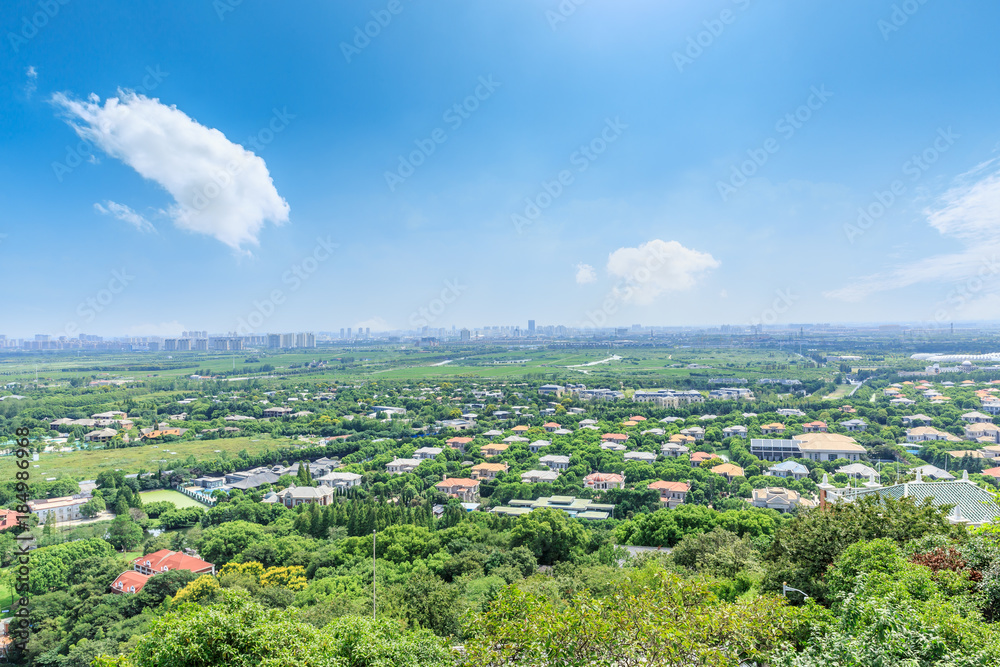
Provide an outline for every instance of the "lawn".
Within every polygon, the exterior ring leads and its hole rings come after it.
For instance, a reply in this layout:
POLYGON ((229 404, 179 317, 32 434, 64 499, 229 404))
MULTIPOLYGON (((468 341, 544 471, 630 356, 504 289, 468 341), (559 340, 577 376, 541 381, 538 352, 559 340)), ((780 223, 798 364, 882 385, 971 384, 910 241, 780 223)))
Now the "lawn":
MULTIPOLYGON (((36 467, 29 468, 33 479, 44 479, 48 477, 68 477, 79 480, 94 479, 101 472, 107 470, 122 470, 128 473, 136 473, 141 468, 147 471, 156 471, 161 460, 166 470, 181 465, 190 454, 201 460, 214 458, 216 450, 235 456, 244 448, 252 455, 289 446, 293 442, 284 438, 272 439, 267 433, 250 437, 227 438, 178 442, 114 449, 104 449, 59 453, 53 452, 41 453, 36 467)), ((4 479, 12 479, 16 470, 14 456, 0 458, 0 475, 4 479)))
POLYGON ((173 503, 177 508, 198 507, 205 508, 205 506, 188 496, 176 491, 168 490, 158 490, 142 492, 140 494, 143 503, 166 501, 173 503))

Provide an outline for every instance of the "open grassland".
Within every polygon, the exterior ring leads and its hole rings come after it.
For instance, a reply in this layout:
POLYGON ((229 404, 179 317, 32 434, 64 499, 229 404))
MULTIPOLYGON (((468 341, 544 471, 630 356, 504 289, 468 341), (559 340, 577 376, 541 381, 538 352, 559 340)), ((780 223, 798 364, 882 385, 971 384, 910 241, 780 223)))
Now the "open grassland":
POLYGON ((40 385, 67 386, 72 378, 86 383, 93 379, 128 379, 130 384, 171 382, 178 395, 201 386, 203 381, 188 379, 195 374, 222 375, 237 386, 244 378, 255 378, 279 388, 306 382, 357 382, 373 379, 428 381, 462 377, 481 377, 487 379, 537 379, 595 384, 616 378, 647 377, 658 382, 681 381, 691 377, 744 377, 751 381, 763 377, 788 377, 805 380, 832 374, 831 368, 817 369, 812 361, 790 351, 770 349, 729 349, 668 346, 645 348, 550 348, 540 344, 512 347, 475 344, 423 349, 398 345, 375 345, 368 347, 323 347, 305 351, 278 351, 230 353, 194 352, 43 354, 0 356, 0 380, 22 383, 26 392, 34 382, 37 370, 40 385), (309 368, 310 362, 325 361, 323 366, 309 368), (688 369, 690 363, 708 368, 688 369))
MULTIPOLYGON (((161 462, 165 470, 180 466, 189 455, 202 459, 214 458, 218 452, 225 452, 234 457, 244 448, 252 455, 261 453, 267 450, 278 450, 291 447, 293 441, 286 439, 273 439, 265 433, 257 436, 208 440, 197 440, 115 449, 78 451, 63 453, 43 452, 29 470, 33 479, 68 477, 76 480, 95 479, 100 472, 107 470, 123 470, 130 474, 140 470, 156 471, 161 462)), ((16 469, 14 456, 7 456, 0 459, 0 478, 13 480, 16 469)))

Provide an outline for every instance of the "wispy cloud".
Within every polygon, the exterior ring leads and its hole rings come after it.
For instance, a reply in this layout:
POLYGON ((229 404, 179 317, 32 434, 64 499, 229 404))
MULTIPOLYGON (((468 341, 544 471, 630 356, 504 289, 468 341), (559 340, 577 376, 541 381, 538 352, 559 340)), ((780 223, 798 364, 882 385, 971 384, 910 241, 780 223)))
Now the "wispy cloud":
POLYGON ((860 301, 872 294, 903 288, 918 284, 951 282, 975 276, 1000 253, 1000 165, 996 158, 982 163, 956 178, 952 187, 923 212, 928 224, 942 234, 964 244, 966 248, 957 252, 932 256, 897 266, 890 270, 860 277, 850 284, 824 293, 827 297, 847 301, 860 301))
POLYGON ((229 140, 218 130, 199 124, 177 108, 129 91, 119 91, 119 97, 108 98, 102 105, 96 94, 83 101, 58 93, 51 101, 67 115, 69 123, 79 135, 165 189, 175 200, 167 212, 177 226, 188 231, 209 235, 236 250, 245 253, 244 245, 259 245, 259 234, 267 221, 279 225, 289 221, 289 205, 278 193, 263 159, 229 140))
POLYGON ((595 282, 597 279, 596 271, 593 266, 585 263, 578 263, 576 269, 575 280, 577 284, 587 284, 595 282))
POLYGON ((38 76, 36 68, 33 66, 29 66, 26 70, 27 81, 24 90, 26 99, 30 99, 37 89, 37 80, 38 76))
POLYGON ((115 202, 110 200, 106 200, 103 205, 100 203, 94 203, 95 210, 102 214, 111 215, 129 224, 141 232, 154 232, 155 228, 152 223, 143 216, 126 205, 115 202))

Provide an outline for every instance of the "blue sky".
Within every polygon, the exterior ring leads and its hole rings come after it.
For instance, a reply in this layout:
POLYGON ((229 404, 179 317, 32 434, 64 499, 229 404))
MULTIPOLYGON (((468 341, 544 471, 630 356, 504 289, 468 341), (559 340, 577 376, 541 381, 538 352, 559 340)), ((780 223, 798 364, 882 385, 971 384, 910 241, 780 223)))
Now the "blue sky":
POLYGON ((766 3, 758 0, 425 2, 410 0, 341 3, 244 1, 116 2, 4 2, 0 104, 0 260, 5 269, 0 333, 176 334, 185 329, 274 331, 502 324, 656 325, 895 321, 934 323, 1000 319, 999 225, 997 39, 1000 6, 987 2, 846 0, 838 3, 766 3))

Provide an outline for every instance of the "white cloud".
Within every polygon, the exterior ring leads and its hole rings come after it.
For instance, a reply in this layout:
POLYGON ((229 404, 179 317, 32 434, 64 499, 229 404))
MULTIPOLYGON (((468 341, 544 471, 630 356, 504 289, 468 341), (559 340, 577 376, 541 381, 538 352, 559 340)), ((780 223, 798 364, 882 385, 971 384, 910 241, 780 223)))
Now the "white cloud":
POLYGON ((607 263, 608 273, 624 281, 624 285, 614 289, 623 301, 644 305, 652 303, 665 292, 687 290, 694 286, 698 277, 705 272, 719 266, 720 262, 709 254, 687 248, 676 241, 666 241, 655 239, 635 248, 623 247, 610 254, 607 263))
POLYGON ((575 277, 577 284, 586 284, 595 282, 597 279, 597 275, 593 266, 583 263, 579 263, 576 267, 577 271, 575 277))
POLYGON ((211 236, 240 252, 245 244, 259 245, 258 235, 267 221, 279 225, 288 221, 289 206, 276 190, 265 163, 259 156, 230 141, 218 130, 203 126, 175 107, 128 91, 119 91, 119 97, 109 98, 102 104, 95 94, 86 101, 72 99, 62 94, 53 95, 52 101, 68 114, 68 122, 80 136, 131 167, 142 176, 162 186, 176 200, 167 212, 179 228, 211 236))
POLYGON ((141 232, 151 232, 156 230, 150 221, 126 205, 120 204, 110 200, 106 200, 103 205, 100 203, 95 203, 94 208, 100 213, 113 216, 128 223, 141 232))
POLYGON ((27 83, 25 85, 25 96, 29 100, 37 89, 37 70, 33 65, 26 68, 26 75, 28 79, 27 83))
MULTIPOLYGON (((897 266, 891 270, 860 277, 854 283, 823 293, 827 297, 847 301, 860 301, 872 294, 924 283, 944 283, 997 274, 996 265, 1000 250, 1000 171, 997 167, 997 160, 990 160, 959 176, 952 187, 939 197, 935 205, 924 210, 927 223, 943 235, 949 237, 967 246, 957 252, 928 257, 897 266)), ((989 291, 1000 291, 1000 283, 985 288, 989 291)))

